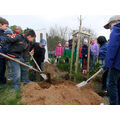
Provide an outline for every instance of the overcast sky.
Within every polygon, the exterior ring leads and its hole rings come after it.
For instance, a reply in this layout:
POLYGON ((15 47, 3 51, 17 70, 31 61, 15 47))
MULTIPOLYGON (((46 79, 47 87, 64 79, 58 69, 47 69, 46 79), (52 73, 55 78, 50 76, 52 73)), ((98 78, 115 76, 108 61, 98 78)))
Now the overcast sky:
MULTIPOLYGON (((66 27, 66 26, 72 29, 78 29, 79 27, 79 19, 78 21, 79 16, 77 15, 71 15, 58 17, 48 18, 43 17, 45 16, 35 15, 2 15, 2 17, 4 17, 8 20, 10 25, 17 25, 22 27, 23 29, 27 27, 35 29, 41 29, 45 28, 46 30, 47 31, 48 31, 50 27, 54 27, 55 25, 59 26, 66 27)), ((107 40, 109 37, 109 35, 110 31, 103 28, 103 26, 107 23, 108 19, 112 16, 108 15, 82 15, 83 21, 82 26, 87 27, 93 29, 96 34, 97 32, 97 36, 102 35, 106 36, 107 40)))
POLYGON ((88 27, 89 27, 94 30, 97 34, 97 36, 102 35, 106 36, 108 40, 110 31, 109 30, 105 30, 103 27, 107 22, 112 15, 115 15, 120 13, 120 8, 119 4, 115 4, 115 6, 114 7, 114 3, 119 3, 119 0, 114 0, 114 2, 110 2, 110 0, 99 0, 101 1, 95 0, 21 0, 17 2, 16 0, 4 0, 6 1, 1 1, 0 12, 1 16, 5 17, 9 21, 10 25, 18 25, 24 28, 28 27, 30 28, 37 29, 41 29, 45 28, 48 31, 50 27, 54 27, 55 25, 65 27, 67 26, 72 29, 78 29, 79 27, 79 23, 78 18, 81 14, 83 18, 83 25, 81 26, 88 27))

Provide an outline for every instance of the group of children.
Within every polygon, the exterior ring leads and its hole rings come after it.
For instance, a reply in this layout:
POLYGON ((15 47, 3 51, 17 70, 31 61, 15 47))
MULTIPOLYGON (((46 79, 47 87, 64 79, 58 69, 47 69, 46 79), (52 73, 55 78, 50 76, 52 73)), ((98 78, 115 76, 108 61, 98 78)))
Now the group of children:
MULTIPOLYGON (((90 49, 90 67, 91 69, 95 69, 95 65, 98 57, 102 58, 100 59, 101 64, 104 63, 105 55, 104 55, 106 52, 107 47, 107 43, 104 46, 104 40, 102 42, 102 39, 106 39, 104 36, 100 36, 100 37, 96 38, 91 40, 90 49), (98 38, 99 38, 99 42, 98 39, 98 38), (100 52, 99 50, 100 48, 100 52)), ((62 55, 63 57, 66 56, 64 57, 68 59, 65 59, 65 62, 70 62, 69 59, 71 58, 72 46, 72 40, 68 40, 70 41, 65 42, 65 46, 63 48, 61 43, 60 40, 58 46, 57 46, 55 51, 55 55, 57 59, 57 63, 59 59, 62 55)), ((79 60, 82 64, 82 73, 85 74, 87 73, 87 66, 88 50, 88 40, 85 38, 83 42, 82 48, 81 46, 80 49, 79 60)), ((77 37, 74 38, 75 42, 75 49, 73 57, 74 62, 75 61, 77 52, 77 37)), ((106 43, 107 41, 107 40, 105 41, 106 43)))
MULTIPOLYGON (((35 43, 33 42, 36 37, 35 31, 33 30, 29 30, 23 34, 22 33, 22 28, 18 26, 15 30, 14 32, 10 29, 8 28, 9 22, 4 18, 0 17, 0 53, 4 54, 28 65, 29 65, 29 68, 26 67, 21 65, 18 63, 11 60, 7 60, 5 57, 1 56, 0 57, 0 89, 2 89, 3 85, 6 86, 7 86, 7 80, 5 76, 6 70, 6 66, 7 64, 8 74, 8 80, 12 80, 13 85, 13 89, 18 90, 19 88, 19 84, 22 82, 26 82, 26 83, 30 82, 29 77, 29 69, 30 69, 34 68, 30 65, 30 54, 32 54, 33 52, 30 52, 34 50, 34 55, 33 56, 42 70, 43 70, 43 64, 45 57, 45 48, 46 42, 43 38, 39 43, 35 43)), ((33 71, 33 80, 35 80, 35 74, 33 71)), ((34 67, 36 68, 35 64, 34 67)))

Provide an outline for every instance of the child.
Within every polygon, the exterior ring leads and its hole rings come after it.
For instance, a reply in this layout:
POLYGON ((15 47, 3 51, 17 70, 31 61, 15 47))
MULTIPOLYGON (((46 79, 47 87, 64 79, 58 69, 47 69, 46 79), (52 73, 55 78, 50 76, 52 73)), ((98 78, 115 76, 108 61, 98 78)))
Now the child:
POLYGON ((81 73, 86 74, 87 72, 87 64, 88 50, 88 40, 86 38, 84 41, 84 45, 82 47, 82 64, 83 72, 81 73))
MULTIPOLYGON (((7 60, 7 64, 8 74, 8 80, 12 80, 12 72, 11 67, 10 60, 7 60)), ((6 36, 7 37, 12 37, 13 32, 12 31, 12 30, 8 28, 4 33, 6 36)))
POLYGON ((104 64, 105 62, 105 58, 106 56, 108 43, 105 37, 104 36, 100 36, 97 38, 97 42, 100 46, 100 56, 99 54, 101 61, 101 63, 104 64))
POLYGON ((12 37, 13 39, 16 35, 21 34, 22 30, 22 28, 20 26, 16 26, 16 27, 13 34, 12 33, 12 37))
POLYGON ((58 45, 55 50, 55 55, 57 59, 57 63, 59 61, 59 57, 60 59, 63 53, 63 48, 60 41, 59 41, 58 45))
MULTIPOLYGON (((6 59, 4 57, 0 56, 0 84, 4 84, 5 86, 6 82, 5 72, 6 68, 6 59)), ((0 42, 4 41, 5 37, 4 31, 6 30, 9 24, 7 20, 1 17, 0 18, 0 42)), ((7 54, 8 46, 7 45, 5 46, 1 49, 0 48, 0 53, 7 54)), ((0 90, 2 87, 3 86, 0 86, 0 90)))
POLYGON ((69 42, 65 42, 65 47, 63 49, 63 57, 65 58, 65 62, 68 63, 69 63, 70 54, 69 56, 70 52, 69 45, 69 42))
POLYGON ((99 54, 99 47, 97 43, 96 44, 97 40, 96 39, 92 39, 92 42, 90 46, 90 65, 91 69, 94 69, 95 67, 96 61, 99 54))
MULTIPOLYGON (((36 35, 34 31, 32 30, 30 30, 26 32, 24 37, 22 34, 20 34, 16 35, 14 39, 12 38, 8 38, 3 41, 0 42, 0 47, 1 49, 4 45, 8 44, 9 46, 8 51, 8 55, 13 58, 19 61, 23 62, 27 64, 29 64, 29 47, 31 42, 35 39, 36 35)), ((13 61, 10 61, 12 71, 13 75, 13 87, 16 91, 17 90, 19 89, 18 84, 21 82, 26 82, 28 79, 28 69, 25 67, 21 65, 20 64, 13 61)), ((32 69, 32 67, 29 67, 29 69, 32 69)))
MULTIPOLYGON (((97 42, 100 46, 100 53, 101 63, 104 64, 105 63, 105 59, 107 51, 108 43, 105 37, 104 36, 100 36, 97 38, 97 42)), ((106 91, 106 86, 107 80, 108 70, 105 70, 102 76, 102 90, 106 91)))
MULTIPOLYGON (((37 43, 37 42, 32 45, 30 49, 31 52, 30 53, 31 55, 33 51, 32 51, 34 48, 34 56, 33 56, 39 66, 42 72, 44 69, 44 65, 45 53, 46 49, 45 51, 46 42, 43 38, 40 42, 41 43, 37 43)), ((32 71, 32 81, 36 81, 36 72, 32 71)), ((37 67, 33 61, 34 64, 33 65, 36 69, 37 67)))

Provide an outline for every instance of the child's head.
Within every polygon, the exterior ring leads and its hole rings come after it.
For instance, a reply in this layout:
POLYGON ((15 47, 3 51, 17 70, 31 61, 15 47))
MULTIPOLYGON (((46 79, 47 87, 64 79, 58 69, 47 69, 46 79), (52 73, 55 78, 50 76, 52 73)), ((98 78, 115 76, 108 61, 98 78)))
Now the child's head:
POLYGON ((0 28, 5 31, 8 27, 9 23, 7 20, 1 17, 0 18, 0 28))
POLYGON ((73 35, 73 40, 77 41, 77 35, 75 35, 74 37, 73 35))
POLYGON ((25 34, 25 35, 27 38, 29 42, 33 42, 33 41, 36 37, 35 31, 33 30, 28 30, 25 34))
POLYGON ((13 33, 13 31, 12 30, 8 28, 4 33, 6 36, 11 37, 13 33))
POLYGON ((22 28, 19 26, 16 27, 14 32, 17 34, 18 34, 22 32, 22 28))
POLYGON ((112 29, 112 27, 118 23, 120 23, 120 15, 116 15, 114 16, 113 16, 109 19, 108 23, 103 27, 106 29, 112 29))
POLYGON ((86 39, 84 39, 84 45, 88 45, 88 40, 86 39))
POLYGON ((65 42, 65 46, 68 47, 69 47, 69 42, 65 42))
POLYGON ((45 48, 46 44, 46 42, 43 38, 41 41, 40 39, 40 46, 41 48, 45 48))
POLYGON ((61 41, 59 41, 58 44, 58 46, 62 46, 61 41))
POLYGON ((97 43, 101 46, 108 41, 106 39, 104 36, 99 36, 97 39, 97 43))

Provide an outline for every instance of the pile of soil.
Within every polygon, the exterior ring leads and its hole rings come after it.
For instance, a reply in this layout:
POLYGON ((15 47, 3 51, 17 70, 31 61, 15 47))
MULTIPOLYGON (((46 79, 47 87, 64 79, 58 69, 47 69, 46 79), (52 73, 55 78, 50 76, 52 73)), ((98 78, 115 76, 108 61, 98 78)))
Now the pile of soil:
POLYGON ((22 92, 22 95, 21 102, 23 102, 29 105, 99 105, 101 103, 105 103, 104 99, 101 97, 96 93, 94 91, 92 88, 92 83, 90 83, 87 85, 83 87, 79 88, 76 85, 76 84, 70 81, 60 80, 52 80, 51 84, 45 81, 41 82, 32 82, 26 85, 21 88, 22 92))
POLYGON ((51 74, 52 79, 53 78, 59 75, 61 75, 61 73, 58 68, 54 65, 47 62, 45 62, 44 65, 45 71, 51 74))
MULTIPOLYGON (((44 68, 46 72, 50 73, 50 75, 52 79, 55 78, 61 78, 65 80, 69 80, 70 78, 70 74, 66 72, 61 72, 56 66, 56 65, 51 64, 47 62, 44 63, 44 68)), ((71 80, 74 80, 74 76, 72 74, 71 76, 71 80)))

